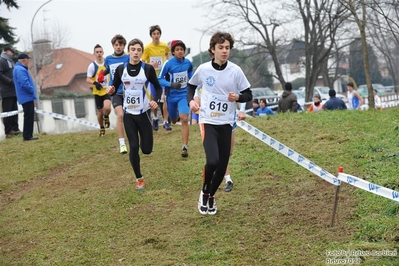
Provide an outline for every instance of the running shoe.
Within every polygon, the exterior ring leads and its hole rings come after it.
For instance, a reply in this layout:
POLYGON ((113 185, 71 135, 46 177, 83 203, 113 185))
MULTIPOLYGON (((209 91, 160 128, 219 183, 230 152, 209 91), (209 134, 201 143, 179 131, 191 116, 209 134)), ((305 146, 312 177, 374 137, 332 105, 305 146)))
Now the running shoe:
POLYGON ((188 152, 187 148, 184 147, 181 152, 181 156, 185 158, 188 157, 188 152))
POLYGON ((217 209, 215 197, 213 196, 209 196, 208 203, 208 209, 207 213, 210 215, 215 215, 217 213, 217 209))
POLYGON ((171 128, 169 123, 167 122, 165 122, 163 126, 164 129, 168 131, 172 130, 172 128, 171 128))
POLYGON ((226 192, 230 192, 233 188, 233 182, 229 181, 225 184, 227 185, 224 187, 224 191, 226 192))
POLYGON ((100 136, 101 137, 105 136, 105 128, 101 128, 100 131, 99 137, 100 136))
POLYGON ((109 116, 104 116, 104 122, 105 128, 109 128, 110 126, 109 116))
POLYGON ((121 145, 120 148, 120 154, 126 154, 127 153, 127 149, 126 145, 121 145))
POLYGON ((153 129, 154 131, 158 131, 159 127, 159 120, 157 119, 153 119, 153 129))
POLYGON ((138 190, 144 190, 145 186, 144 178, 141 178, 137 180, 137 183, 135 189, 138 190))
POLYGON ((207 204, 208 202, 209 194, 204 194, 202 190, 201 190, 198 203, 198 209, 201 214, 206 215, 208 212, 208 208, 207 204))

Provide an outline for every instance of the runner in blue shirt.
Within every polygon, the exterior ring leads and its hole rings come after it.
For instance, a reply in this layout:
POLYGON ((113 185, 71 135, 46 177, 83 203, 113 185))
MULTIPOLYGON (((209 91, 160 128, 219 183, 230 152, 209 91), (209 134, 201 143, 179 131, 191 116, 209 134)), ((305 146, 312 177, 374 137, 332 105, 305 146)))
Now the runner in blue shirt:
MULTIPOLYGON (((124 52, 124 49, 126 45, 126 40, 123 36, 118 34, 113 37, 111 41, 114 51, 114 53, 106 57, 104 63, 106 70, 101 72, 100 73, 97 80, 98 82, 102 83, 105 75, 110 73, 110 80, 109 84, 113 86, 113 81, 115 72, 117 67, 122 64, 129 62, 129 55, 124 52)), ((116 129, 120 147, 120 154, 127 154, 127 148, 125 143, 124 134, 123 121, 123 117, 122 102, 123 104, 122 85, 117 88, 116 94, 112 98, 112 104, 115 110, 117 117, 116 125, 116 129)))
POLYGON ((165 63, 158 75, 159 83, 164 87, 170 87, 170 91, 165 89, 165 94, 167 97, 167 102, 169 117, 174 125, 177 121, 179 116, 182 127, 182 146, 181 157, 188 157, 188 147, 189 129, 188 120, 190 109, 187 100, 187 88, 188 80, 193 76, 193 67, 190 61, 184 57, 186 46, 181 40, 173 40, 171 43, 171 51, 174 56, 165 63), (170 81, 166 80, 167 75, 170 75, 170 81))

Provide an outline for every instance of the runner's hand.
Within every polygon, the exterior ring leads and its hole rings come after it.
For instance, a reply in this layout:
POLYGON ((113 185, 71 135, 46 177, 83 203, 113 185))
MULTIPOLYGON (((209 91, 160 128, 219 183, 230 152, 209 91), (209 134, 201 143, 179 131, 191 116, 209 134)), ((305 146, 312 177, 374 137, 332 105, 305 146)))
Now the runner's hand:
POLYGON ((171 83, 170 87, 175 89, 180 90, 181 88, 181 83, 177 82, 171 82, 171 83))
POLYGON ((98 82, 96 80, 93 84, 93 86, 94 84, 97 90, 101 90, 102 89, 102 85, 98 82))

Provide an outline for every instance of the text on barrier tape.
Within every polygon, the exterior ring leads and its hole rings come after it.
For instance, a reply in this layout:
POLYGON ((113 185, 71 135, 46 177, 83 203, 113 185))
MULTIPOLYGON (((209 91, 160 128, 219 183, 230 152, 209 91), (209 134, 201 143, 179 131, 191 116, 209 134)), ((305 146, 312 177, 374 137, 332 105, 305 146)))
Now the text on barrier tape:
POLYGON ((92 127, 97 128, 97 129, 100 128, 100 125, 95 123, 90 122, 72 117, 63 115, 61 114, 50 112, 42 110, 35 109, 35 112, 39 114, 42 114, 52 116, 52 117, 67 121, 69 121, 92 127))
POLYGON ((399 192, 396 191, 391 189, 386 188, 357 177, 343 173, 338 173, 338 179, 344 182, 356 187, 364 190, 384 197, 395 201, 399 202, 399 192))
POLYGON ((330 183, 337 186, 340 185, 340 180, 330 173, 320 167, 303 156, 268 135, 244 121, 238 121, 237 124, 238 126, 263 142, 301 166, 330 183))
POLYGON ((18 115, 18 114, 23 112, 23 110, 17 110, 15 111, 0 113, 0 118, 13 116, 18 115))

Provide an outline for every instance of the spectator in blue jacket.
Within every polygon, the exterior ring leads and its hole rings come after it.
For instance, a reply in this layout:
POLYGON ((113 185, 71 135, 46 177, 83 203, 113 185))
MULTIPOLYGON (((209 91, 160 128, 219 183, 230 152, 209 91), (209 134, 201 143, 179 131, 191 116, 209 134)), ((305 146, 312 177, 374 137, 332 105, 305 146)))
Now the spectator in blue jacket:
POLYGON ((270 115, 274 115, 274 113, 270 108, 266 107, 267 105, 266 100, 267 99, 263 98, 261 99, 260 100, 260 106, 257 111, 256 114, 256 116, 263 116, 270 115))
POLYGON ((173 40, 171 43, 171 50, 173 57, 167 61, 162 67, 158 75, 158 79, 161 86, 170 88, 169 92, 165 88, 165 94, 167 97, 167 104, 169 116, 173 124, 177 123, 178 116, 182 125, 182 146, 181 157, 188 157, 188 146, 189 131, 188 118, 190 110, 187 100, 187 87, 188 81, 193 75, 193 67, 190 61, 184 57, 186 49, 185 44, 180 40, 173 40), (169 74, 170 78, 170 82, 166 79, 169 74))
POLYGON ((336 93, 335 90, 331 89, 330 88, 329 93, 330 99, 325 103, 324 108, 326 110, 346 110, 347 108, 347 107, 344 101, 336 97, 336 93))
POLYGON ((34 102, 37 98, 36 95, 35 86, 32 78, 28 70, 28 64, 30 57, 26 54, 23 53, 18 56, 18 61, 13 71, 13 75, 18 103, 22 105, 24 113, 23 138, 24 141, 37 140, 37 137, 33 137, 34 117, 35 113, 34 106, 34 102))

